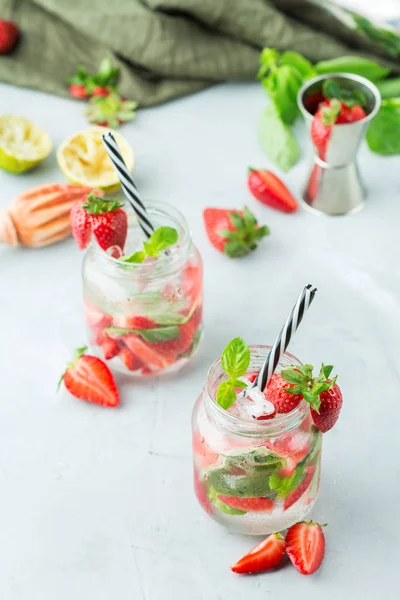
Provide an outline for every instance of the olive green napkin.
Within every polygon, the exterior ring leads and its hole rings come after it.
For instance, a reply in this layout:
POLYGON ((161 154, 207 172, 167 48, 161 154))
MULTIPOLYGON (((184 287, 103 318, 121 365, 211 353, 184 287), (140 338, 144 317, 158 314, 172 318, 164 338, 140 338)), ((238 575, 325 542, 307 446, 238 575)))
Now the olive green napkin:
MULTIPOLYGON (((298 14, 291 14, 291 1, 243 0, 0 0, 0 17, 13 19, 19 24, 22 34, 18 46, 11 55, 0 57, 0 81, 38 89, 60 95, 68 95, 67 80, 81 63, 94 73, 103 58, 109 56, 121 69, 121 93, 145 106, 154 104, 201 89, 213 83, 228 80, 253 80, 257 72, 259 51, 264 46, 296 50, 313 61, 354 53, 354 48, 372 49, 355 35, 351 35, 325 13, 305 8, 298 14)), ((388 64, 396 69, 396 64, 382 59, 382 64, 388 64)))

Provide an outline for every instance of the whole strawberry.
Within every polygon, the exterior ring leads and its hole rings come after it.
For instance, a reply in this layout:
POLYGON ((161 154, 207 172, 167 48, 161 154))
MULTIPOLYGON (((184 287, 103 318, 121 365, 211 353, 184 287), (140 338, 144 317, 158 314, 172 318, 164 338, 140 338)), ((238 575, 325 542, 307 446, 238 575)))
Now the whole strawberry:
MULTIPOLYGON (((86 248, 90 241, 92 232, 91 222, 91 218, 84 206, 89 200, 89 195, 86 195, 74 203, 71 209, 70 216, 70 221, 72 234, 78 246, 81 250, 86 248)), ((102 197, 102 192, 99 190, 93 190, 90 195, 95 195, 98 197, 102 197)))
POLYGON ((250 168, 248 178, 248 187, 253 196, 260 202, 273 208, 287 213, 296 211, 298 207, 296 200, 281 180, 273 172, 263 169, 257 170, 250 168))
POLYGON ((296 396, 300 394, 311 406, 311 415, 314 423, 320 431, 324 433, 331 429, 338 420, 343 401, 341 391, 336 382, 337 377, 330 379, 329 378, 334 367, 322 365, 320 372, 318 377, 313 378, 313 367, 310 365, 303 365, 281 370, 281 376, 286 382, 293 385, 285 389, 288 394, 296 396))
POLYGON ((10 52, 15 46, 17 42, 19 35, 19 31, 18 26, 14 22, 2 19, 0 19, 0 54, 6 54, 10 52))
POLYGON ((289 413, 297 407, 303 398, 302 394, 293 394, 288 392, 289 387, 287 381, 284 380, 280 373, 274 373, 272 376, 264 393, 267 399, 274 404, 276 413, 289 413))
POLYGON ((105 200, 91 193, 83 206, 90 218, 92 232, 96 238, 98 243, 103 250, 107 250, 111 246, 118 246, 123 249, 126 241, 128 226, 127 214, 121 207, 119 199, 105 200))
POLYGON ((256 249, 259 241, 270 233, 268 226, 259 226, 255 217, 246 206, 243 211, 213 208, 206 208, 203 212, 203 216, 208 237, 213 246, 219 251, 226 254, 231 258, 241 257, 246 255, 256 249))
POLYGON ((97 357, 84 354, 88 348, 84 347, 76 350, 74 358, 72 362, 68 364, 67 368, 61 378, 60 385, 63 380, 65 386, 70 393, 76 397, 90 402, 110 407, 114 407, 118 405, 120 400, 118 391, 112 373, 104 362, 97 357))

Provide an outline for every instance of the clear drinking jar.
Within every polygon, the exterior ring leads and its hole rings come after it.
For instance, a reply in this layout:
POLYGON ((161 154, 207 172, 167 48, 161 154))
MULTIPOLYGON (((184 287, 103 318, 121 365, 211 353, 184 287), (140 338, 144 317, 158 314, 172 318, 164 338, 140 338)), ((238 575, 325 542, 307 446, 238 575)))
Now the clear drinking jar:
MULTIPOLYGON (((137 376, 157 375, 176 371, 189 361, 197 349, 202 333, 202 263, 200 255, 192 240, 186 221, 179 211, 167 204, 156 202, 147 202, 147 211, 155 229, 160 226, 174 227, 180 235, 177 244, 155 258, 147 259, 142 264, 129 264, 115 257, 117 248, 110 248, 105 253, 94 240, 88 249, 83 262, 83 286, 85 314, 89 342, 93 351, 104 358, 112 369, 137 376)), ((132 216, 129 220, 128 235, 123 254, 129 255, 142 248, 144 235, 136 219, 132 216)))
MULTIPOLYGON (((248 417, 240 416, 236 405, 227 411, 220 407, 215 400, 217 386, 227 378, 221 366, 221 360, 217 359, 210 368, 203 391, 195 405, 192 419, 195 493, 200 504, 210 516, 233 531, 253 535, 266 534, 282 530, 303 519, 312 508, 319 494, 320 462, 322 435, 313 423, 310 412, 310 405, 303 400, 291 413, 277 415, 269 420, 254 420, 249 412, 248 417)), ((269 351, 271 346, 251 346, 251 361, 248 374, 259 371, 269 351)), ((293 355, 285 354, 280 363, 278 370, 291 365, 301 364, 293 355)))

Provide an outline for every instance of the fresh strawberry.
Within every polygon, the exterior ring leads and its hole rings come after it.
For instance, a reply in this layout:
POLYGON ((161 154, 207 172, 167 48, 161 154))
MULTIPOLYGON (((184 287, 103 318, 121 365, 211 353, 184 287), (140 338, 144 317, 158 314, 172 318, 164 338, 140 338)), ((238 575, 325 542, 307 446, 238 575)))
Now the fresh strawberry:
POLYGON ((90 96, 85 85, 76 83, 77 84, 71 83, 69 87, 69 91, 71 96, 78 99, 84 99, 89 97, 90 96))
POLYGON ((295 386, 289 386, 279 373, 274 373, 271 378, 265 391, 265 396, 275 407, 276 413, 288 413, 295 409, 298 406, 302 399, 302 394, 293 395, 286 390, 295 386))
POLYGON ((87 106, 85 111, 90 123, 113 128, 117 128, 121 123, 133 120, 136 116, 135 111, 137 107, 137 102, 126 100, 119 95, 117 91, 113 90, 106 96, 96 96, 91 98, 87 106))
POLYGON ((205 486, 201 481, 199 476, 196 470, 194 470, 194 487, 197 498, 200 504, 207 514, 212 515, 214 511, 211 503, 208 497, 205 486))
POLYGON ((119 345, 117 341, 113 339, 107 337, 102 341, 101 346, 105 360, 109 360, 115 357, 119 352, 119 345))
POLYGON ((112 373, 104 362, 98 358, 90 355, 85 355, 86 347, 77 350, 72 362, 68 364, 67 368, 60 381, 64 381, 65 386, 70 393, 76 397, 92 403, 96 403, 105 406, 113 407, 119 404, 119 394, 112 373))
POLYGON ((129 349, 128 347, 124 346, 119 352, 119 356, 121 360, 128 369, 132 371, 135 371, 139 369, 143 366, 143 362, 134 354, 129 349))
POLYGON ((286 552, 294 567, 301 573, 307 575, 314 573, 320 566, 323 560, 325 551, 325 537, 320 525, 311 521, 303 521, 290 527, 286 536, 286 552))
POLYGON ((273 533, 262 542, 255 547, 230 568, 233 572, 242 574, 262 572, 277 566, 281 561, 284 555, 286 543, 283 537, 278 533, 273 533))
POLYGON ((154 348, 155 344, 151 345, 141 339, 138 335, 133 334, 123 335, 123 340, 127 347, 138 357, 152 370, 156 371, 165 369, 176 361, 177 353, 173 350, 166 351, 166 349, 161 353, 154 348))
POLYGON ((262 203, 280 211, 288 213, 298 210, 298 205, 295 199, 291 193, 281 180, 273 172, 263 169, 257 170, 250 168, 248 178, 248 187, 253 196, 262 203))
POLYGON ((365 117, 366 113, 362 107, 357 104, 350 106, 347 105, 336 98, 332 98, 321 103, 313 118, 311 126, 311 138, 320 158, 325 161, 328 145, 332 131, 333 124, 341 124, 352 123, 365 117))
POLYGON ((182 293, 185 298, 189 298, 195 301, 198 299, 201 292, 202 286, 202 270, 201 266, 195 266, 190 263, 188 263, 183 272, 181 280, 181 284, 180 288, 182 293))
POLYGON ((100 346, 108 339, 109 339, 107 335, 104 333, 104 329, 102 327, 98 328, 91 328, 90 343, 94 345, 100 346))
POLYGON ((112 322, 112 318, 94 306, 87 300, 85 300, 84 305, 84 311, 86 322, 89 327, 99 329, 103 329, 110 326, 112 322))
POLYGON ((250 498, 240 497, 218 496, 218 500, 231 507, 232 508, 246 512, 271 512, 274 506, 274 502, 270 499, 265 497, 258 497, 250 498))
POLYGON ((88 198, 84 198, 79 200, 74 203, 71 209, 70 215, 70 219, 72 234, 78 246, 81 250, 86 248, 90 241, 92 232, 91 227, 91 220, 83 206, 88 198))
POLYGON ((284 500, 284 511, 288 510, 291 506, 301 498, 306 491, 310 485, 314 475, 315 469, 315 465, 310 465, 304 469, 305 475, 303 479, 296 489, 295 489, 286 496, 284 500))
POLYGON ((313 367, 310 365, 301 365, 293 368, 283 369, 281 373, 282 378, 287 382, 294 385, 285 389, 288 393, 297 395, 300 394, 311 406, 311 415, 314 423, 320 431, 324 433, 331 429, 337 421, 339 416, 343 401, 341 391, 336 382, 337 376, 332 381, 329 377, 334 367, 322 365, 320 372, 318 377, 313 378, 313 367))
POLYGON ((94 87, 92 91, 92 96, 101 97, 108 97, 111 92, 111 91, 108 87, 104 86, 98 86, 98 85, 94 87))
POLYGON ((253 373, 247 376, 246 376, 248 380, 250 383, 254 383, 254 382, 256 379, 258 375, 258 372, 254 373, 253 373))
POLYGON ((2 19, 0 19, 0 54, 6 54, 10 52, 15 46, 17 42, 19 35, 19 28, 14 22, 2 19))
POLYGON ((296 469, 298 465, 307 455, 310 449, 310 445, 308 441, 303 447, 298 450, 291 453, 285 457, 285 463, 283 467, 279 471, 279 475, 286 477, 291 477, 296 469))
POLYGON ((267 226, 259 227, 256 219, 246 206, 243 211, 232 210, 228 209, 206 208, 203 212, 203 216, 208 237, 212 245, 219 251, 226 254, 231 258, 240 257, 244 256, 256 249, 258 242, 270 232, 267 226))
POLYGON ((103 250, 107 250, 111 246, 118 246, 123 249, 126 241, 128 226, 127 214, 121 207, 119 199, 105 200, 91 193, 82 207, 86 212, 89 218, 92 232, 96 238, 98 243, 103 250))
POLYGON ((150 329, 157 328, 157 323, 153 320, 145 316, 135 315, 121 315, 116 314, 118 315, 114 315, 113 322, 115 327, 129 329, 145 330, 150 329))
POLYGON ((219 454, 213 451, 207 443, 204 437, 197 430, 193 434, 192 442, 193 452, 196 462, 200 467, 205 468, 209 467, 216 464, 219 459, 219 454))

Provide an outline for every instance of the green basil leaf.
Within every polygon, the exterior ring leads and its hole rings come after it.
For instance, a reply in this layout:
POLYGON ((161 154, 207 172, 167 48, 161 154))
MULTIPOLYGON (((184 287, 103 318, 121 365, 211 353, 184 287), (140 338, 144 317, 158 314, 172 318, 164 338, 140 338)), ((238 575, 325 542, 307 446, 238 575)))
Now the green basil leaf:
POLYGON ((174 325, 180 325, 185 323, 188 319, 184 315, 171 313, 170 314, 166 313, 167 314, 152 314, 151 319, 155 321, 159 325, 165 326, 174 325))
POLYGON ((278 114, 286 124, 292 124, 300 112, 297 102, 297 94, 303 82, 303 78, 296 68, 288 65, 284 65, 271 71, 267 78, 263 79, 262 83, 275 106, 278 114))
POLYGON ((356 13, 351 13, 357 30, 361 32, 371 41, 377 44, 392 56, 396 57, 400 56, 400 35, 396 32, 387 28, 379 27, 366 18, 356 13))
POLYGON ((157 256, 159 252, 177 243, 178 239, 178 232, 173 228, 165 226, 160 226, 162 227, 157 228, 150 237, 148 241, 144 242, 143 244, 148 256, 157 256))
POLYGON ((376 153, 384 155, 400 154, 400 99, 382 100, 382 105, 376 116, 370 123, 366 136, 366 140, 370 149, 376 153))
POLYGON ((241 337, 237 337, 230 341, 223 351, 221 358, 222 367, 224 370, 230 377, 235 379, 245 374, 250 364, 250 351, 248 346, 241 337))
POLYGON ((145 330, 135 329, 128 329, 112 327, 106 329, 105 332, 112 337, 113 336, 120 336, 132 334, 135 334, 141 337, 146 341, 150 343, 155 343, 178 339, 180 332, 178 325, 173 325, 171 326, 145 330))
POLYGON ((279 116, 272 101, 264 110, 261 115, 259 123, 259 138, 262 149, 268 158, 276 164, 283 171, 288 171, 298 160, 300 153, 298 144, 292 132, 279 116))
POLYGON ((131 263, 139 264, 143 262, 146 257, 146 253, 142 251, 138 251, 133 254, 129 256, 125 256, 121 258, 124 262, 131 263))
POLYGON ((236 394, 234 389, 229 382, 224 382, 219 385, 217 390, 216 399, 217 403, 223 408, 227 410, 235 403, 236 399, 236 394))
POLYGON ((292 51, 284 51, 280 58, 280 65, 288 65, 296 68, 300 74, 304 79, 307 78, 313 77, 316 73, 315 69, 311 62, 300 54, 296 52, 292 51))
POLYGON ((344 72, 359 75, 373 81, 385 78, 390 73, 389 69, 382 67, 377 63, 365 58, 354 56, 345 56, 318 62, 315 66, 316 74, 328 74, 338 72, 344 72))
POLYGON ((231 386, 235 388, 239 388, 243 389, 247 388, 247 384, 244 382, 238 379, 230 379, 229 382, 231 386))
POLYGON ((382 98, 385 99, 397 97, 400 97, 400 77, 397 77, 377 82, 377 86, 382 98))

